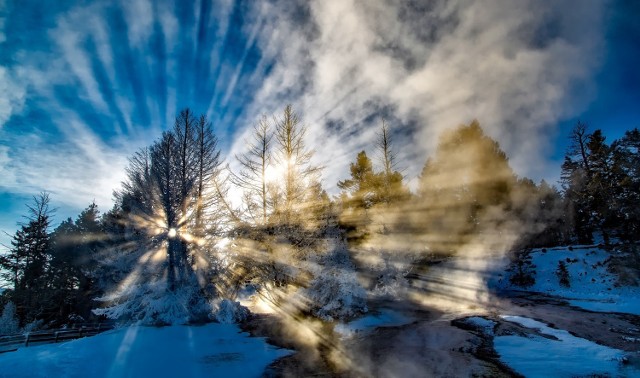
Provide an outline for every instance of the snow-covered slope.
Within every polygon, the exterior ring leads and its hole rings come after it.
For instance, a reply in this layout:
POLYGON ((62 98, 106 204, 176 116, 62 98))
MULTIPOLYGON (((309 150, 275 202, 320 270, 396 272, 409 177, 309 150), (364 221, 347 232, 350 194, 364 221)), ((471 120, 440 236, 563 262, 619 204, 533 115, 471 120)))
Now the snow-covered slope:
POLYGON ((0 377, 196 377, 257 377, 262 374, 266 366, 276 359, 290 353, 290 351, 269 346, 262 338, 254 338, 242 333, 236 325, 226 324, 210 324, 203 326, 176 326, 159 328, 134 326, 60 344, 53 344, 24 348, 0 355, 0 377))
POLYGON ((616 285, 618 279, 615 274, 608 271, 608 263, 613 252, 594 246, 584 247, 569 247, 546 249, 536 249, 531 252, 532 262, 535 266, 535 285, 525 288, 509 285, 509 275, 506 274, 492 280, 491 284, 495 287, 506 289, 526 290, 564 298, 568 300, 570 304, 592 311, 609 312, 622 312, 640 315, 640 287, 634 286, 622 286, 616 285), (569 281, 569 287, 562 286, 557 272, 560 260, 566 265, 569 281))

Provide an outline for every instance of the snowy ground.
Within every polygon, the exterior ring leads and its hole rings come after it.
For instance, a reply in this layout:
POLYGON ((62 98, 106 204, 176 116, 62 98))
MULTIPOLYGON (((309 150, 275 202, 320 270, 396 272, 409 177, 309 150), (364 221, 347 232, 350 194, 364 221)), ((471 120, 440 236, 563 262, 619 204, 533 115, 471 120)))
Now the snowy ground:
POLYGON ((524 327, 536 330, 540 335, 526 335, 528 336, 510 335, 494 337, 494 347, 502 361, 519 373, 527 377, 541 377, 614 376, 635 377, 640 376, 640 371, 636 367, 623 364, 622 361, 628 358, 625 352, 597 344, 588 340, 574 336, 564 330, 552 328, 545 324, 525 317, 515 316, 500 316, 504 320, 518 324, 524 327))
POLYGON ((343 337, 349 337, 379 328, 384 327, 388 327, 404 325, 412 322, 414 319, 400 312, 389 309, 382 309, 376 312, 359 318, 346 323, 339 323, 334 327, 334 331, 343 337))
POLYGON ((257 377, 262 374, 266 366, 276 359, 292 353, 290 351, 276 348, 267 344, 262 338, 249 337, 247 333, 242 333, 236 325, 222 324, 210 324, 202 326, 177 326, 159 328, 134 326, 60 344, 53 344, 24 348, 17 351, 0 355, 0 377, 210 377, 214 376, 257 377))
POLYGON ((345 345, 352 367, 364 367, 364 372, 382 376, 394 376, 401 370, 405 376, 444 375, 470 375, 509 376, 514 373, 530 377, 563 377, 586 376, 640 377, 640 301, 640 287, 616 285, 618 277, 607 269, 611 254, 619 253, 594 246, 571 247, 532 251, 532 261, 536 268, 536 284, 526 289, 510 285, 505 269, 507 260, 501 255, 485 257, 480 261, 455 258, 435 266, 414 281, 418 302, 434 315, 429 321, 406 312, 373 307, 370 314, 344 324, 337 324, 334 329, 345 345), (570 287, 561 286, 557 272, 559 261, 563 261, 569 273, 570 287), (446 323, 462 317, 470 327, 455 330, 446 323), (469 370, 455 370, 465 363, 469 370), (426 355, 439 357, 429 362, 426 355), (505 289, 502 291, 486 290, 488 282, 490 289, 505 289), (502 317, 498 314, 514 314, 502 317), (405 352, 394 353, 398 349, 405 352))
POLYGON ((466 319, 466 323, 472 325, 486 335, 493 336, 495 327, 497 323, 495 321, 481 317, 477 316, 473 316, 466 319))
POLYGON ((24 348, 19 351, 0 355, 0 377, 26 377, 63 376, 67 377, 174 376, 196 377, 203 376, 261 376, 269 364, 268 372, 300 376, 346 372, 368 376, 511 376, 514 372, 529 377, 555 376, 562 377, 585 376, 640 377, 640 287, 616 287, 616 277, 606 269, 611 252, 597 247, 575 247, 532 251, 532 260, 536 267, 536 284, 526 289, 510 286, 503 268, 497 268, 500 255, 480 261, 449 261, 432 268, 414 281, 412 300, 380 300, 369 303, 370 312, 360 317, 344 323, 311 322, 305 329, 305 322, 276 320, 282 311, 265 311, 266 315, 255 317, 252 334, 270 337, 277 345, 296 350, 296 354, 266 344, 263 338, 250 337, 233 325, 214 324, 198 327, 170 327, 160 328, 132 327, 66 343, 24 348), (564 261, 569 272, 570 287, 561 287, 557 274, 558 261, 564 261), (502 291, 487 290, 487 281, 490 288, 506 289, 502 291), (457 325, 461 318, 467 327, 457 325))
POLYGON ((573 305, 590 311, 607 312, 617 312, 640 315, 640 287, 616 287, 617 277, 607 270, 607 260, 612 252, 597 247, 571 248, 535 249, 532 253, 532 262, 536 267, 535 284, 525 289, 508 285, 508 275, 502 275, 495 277, 491 280, 490 285, 503 289, 516 289, 530 291, 563 298, 573 305), (570 287, 564 287, 559 284, 559 279, 556 273, 559 261, 563 261, 566 265, 569 275, 570 287))

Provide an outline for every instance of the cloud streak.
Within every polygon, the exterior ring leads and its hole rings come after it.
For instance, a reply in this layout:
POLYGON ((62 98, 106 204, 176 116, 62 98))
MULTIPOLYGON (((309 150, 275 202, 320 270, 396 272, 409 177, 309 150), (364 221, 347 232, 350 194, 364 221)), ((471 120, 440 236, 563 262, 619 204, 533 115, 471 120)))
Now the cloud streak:
POLYGON ((4 6, 0 19, 0 118, 0 170, 3 175, 0 191, 23 194, 49 188, 60 201, 83 207, 94 197, 108 207, 111 190, 119 185, 126 159, 135 149, 151 142, 174 120, 175 112, 186 105, 210 117, 229 157, 243 151, 246 132, 264 114, 280 113, 286 103, 292 103, 309 127, 308 144, 316 149, 315 162, 325 166, 324 186, 335 194, 335 183, 348 175, 348 165, 363 148, 373 157, 374 140, 383 116, 393 130, 399 160, 409 180, 417 175, 441 131, 478 118, 488 134, 500 141, 519 174, 541 178, 554 174, 545 152, 549 152, 557 123, 582 109, 593 96, 592 78, 603 49, 604 2, 502 1, 470 1, 466 0, 393 2, 384 0, 223 2, 214 6, 204 1, 175 4, 165 1, 134 0, 117 2, 97 1, 71 6, 52 4, 42 5, 43 20, 34 28, 33 6, 4 6))
MULTIPOLYGON (((36 28, 32 27, 33 15, 29 6, 4 8, 14 21, 10 24, 1 24, 3 36, 7 35, 4 52, 0 56, 0 122, 3 126, 0 130, 0 171, 4 174, 0 189, 3 193, 28 194, 43 190, 51 191, 55 200, 81 210, 94 197, 103 208, 110 206, 112 190, 118 186, 123 176, 127 158, 138 148, 159 137, 161 130, 172 125, 176 110, 189 105, 200 111, 206 111, 212 97, 211 78, 218 66, 232 67, 233 63, 220 53, 231 48, 219 40, 232 37, 242 39, 242 30, 229 22, 235 4, 228 2, 217 7, 205 7, 203 2, 175 5, 169 2, 150 2, 146 0, 115 2, 97 1, 69 7, 49 3, 43 10, 44 18, 36 28), (209 67, 209 54, 217 56, 217 65, 209 67), (203 93, 198 93, 197 88, 205 88, 203 93), (194 71, 202 71, 199 78, 194 71), (24 41, 34 41, 29 46, 24 41)), ((223 100, 230 101, 241 79, 223 78, 215 78, 223 86, 230 86, 223 100)))

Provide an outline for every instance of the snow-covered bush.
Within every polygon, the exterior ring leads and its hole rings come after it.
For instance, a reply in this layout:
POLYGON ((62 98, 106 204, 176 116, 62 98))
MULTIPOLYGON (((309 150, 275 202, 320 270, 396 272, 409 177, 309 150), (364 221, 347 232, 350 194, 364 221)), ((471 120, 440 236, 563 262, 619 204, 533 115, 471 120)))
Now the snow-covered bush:
POLYGON ((358 315, 367 311, 366 300, 367 294, 358 281, 354 265, 351 261, 349 253, 345 242, 339 234, 329 236, 323 244, 314 261, 309 261, 309 268, 313 276, 308 287, 300 291, 309 312, 315 316, 325 320, 344 319, 358 315))
POLYGON ((322 269, 320 274, 313 279, 310 286, 301 293, 308 299, 309 309, 312 314, 324 320, 345 319, 367 312, 366 299, 366 292, 358 283, 355 271, 352 267, 331 267, 326 269, 322 269))
POLYGON ((67 317, 68 322, 73 323, 82 323, 86 321, 83 317, 77 314, 73 313, 67 317))
POLYGON ((393 252, 385 250, 377 252, 378 259, 368 267, 376 278, 372 292, 376 297, 395 297, 401 294, 404 289, 408 286, 408 281, 405 277, 409 272, 413 262, 417 259, 414 255, 406 253, 393 252))
POLYGON ((631 244, 619 246, 617 253, 612 253, 606 262, 607 263, 607 270, 615 275, 617 286, 640 286, 640 244, 631 244))
POLYGON ((199 321, 206 318, 211 308, 199 293, 196 286, 188 285, 169 291, 165 281, 160 280, 153 282, 140 283, 126 287, 115 293, 97 299, 109 303, 108 307, 92 310, 95 315, 104 315, 111 319, 115 319, 142 324, 155 325, 166 325, 185 324, 190 322, 199 321))
POLYGON ((245 320, 249 314, 249 310, 238 302, 235 302, 228 299, 218 299, 211 302, 212 311, 209 317, 214 320, 220 323, 227 324, 237 323, 245 320))
POLYGON ((25 325, 23 329, 23 332, 27 333, 39 330, 43 328, 44 322, 43 320, 39 319, 40 320, 35 320, 25 325))
POLYGON ((7 335, 14 334, 19 332, 19 325, 18 320, 16 316, 16 305, 12 302, 8 302, 5 306, 3 310, 2 315, 0 318, 0 335, 7 335))

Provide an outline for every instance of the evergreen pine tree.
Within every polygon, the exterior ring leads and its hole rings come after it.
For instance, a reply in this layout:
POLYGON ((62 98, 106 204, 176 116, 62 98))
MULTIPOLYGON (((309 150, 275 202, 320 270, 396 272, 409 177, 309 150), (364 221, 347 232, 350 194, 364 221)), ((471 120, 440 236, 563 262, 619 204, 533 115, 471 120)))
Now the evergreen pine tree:
POLYGON ((620 230, 620 236, 627 240, 637 240, 640 234, 640 202, 640 132, 637 128, 626 132, 624 136, 620 140, 613 143, 613 169, 616 179, 613 185, 616 191, 618 229, 620 230))
POLYGON ((27 217, 28 222, 22 225, 11 241, 12 247, 9 253, 0 260, 0 268, 3 272, 3 278, 8 278, 13 283, 13 287, 10 298, 16 305, 18 316, 23 324, 49 316, 52 305, 49 291, 50 287, 47 277, 49 262, 50 242, 49 227, 51 210, 49 206, 49 194, 44 192, 33 198, 33 205, 28 205, 29 213, 27 217))
POLYGON ((463 125, 442 135, 434 157, 427 161, 421 175, 419 204, 415 206, 421 209, 421 227, 427 231, 434 249, 440 251, 450 253, 466 242, 482 229, 497 229, 505 219, 504 215, 511 205, 512 190, 516 184, 516 178, 508 162, 506 155, 500 148, 496 141, 485 135, 478 122, 475 121, 468 125, 463 125))
POLYGON ((367 155, 365 151, 358 152, 355 162, 350 164, 350 170, 351 178, 343 180, 338 182, 337 186, 350 196, 346 206, 364 209, 370 209, 375 203, 376 174, 374 174, 372 162, 367 155))
POLYGON ((378 175, 379 176, 376 197, 379 202, 387 204, 397 203, 409 197, 409 190, 403 185, 403 175, 398 171, 396 154, 393 148, 392 138, 391 133, 389 128, 383 120, 381 130, 378 135, 377 147, 379 152, 382 170, 378 175))
POLYGON ((511 263, 507 271, 511 272, 510 279, 511 284, 523 287, 529 287, 535 284, 535 270, 536 266, 532 263, 531 253, 531 249, 527 248, 521 248, 514 250, 516 251, 512 254, 511 263))
POLYGON ((563 261, 559 261, 558 263, 558 267, 556 271, 556 275, 557 275, 559 280, 559 284, 564 287, 570 287, 569 273, 565 262, 563 261))

